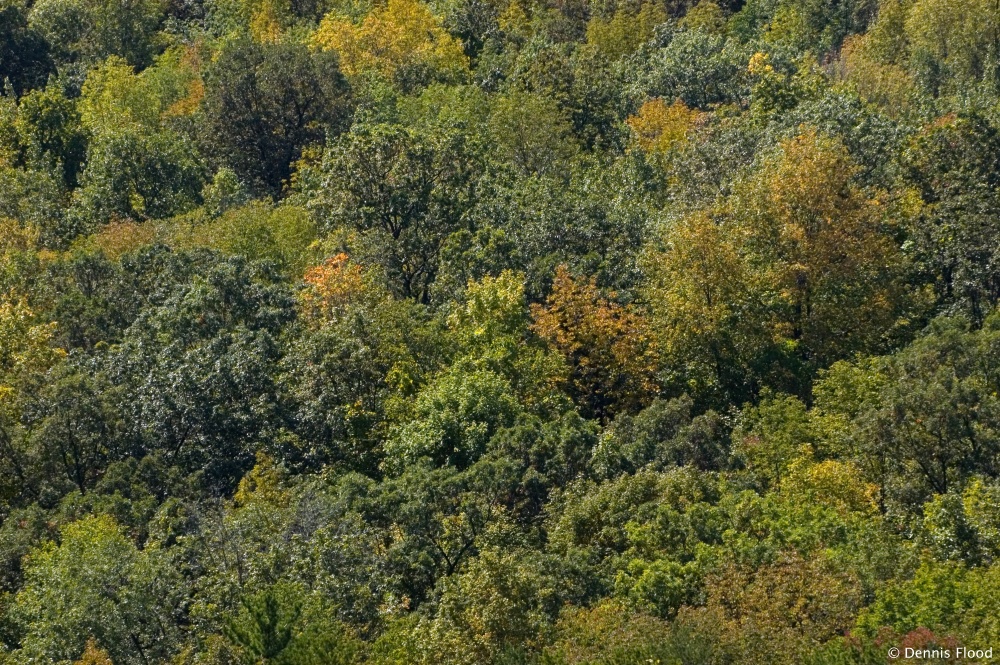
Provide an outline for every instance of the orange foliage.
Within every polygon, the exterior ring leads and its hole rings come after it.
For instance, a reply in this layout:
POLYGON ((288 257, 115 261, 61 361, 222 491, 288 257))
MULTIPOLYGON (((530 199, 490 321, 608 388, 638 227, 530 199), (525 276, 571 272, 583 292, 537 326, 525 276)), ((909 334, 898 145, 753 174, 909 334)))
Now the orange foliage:
POLYGON ((194 78, 188 84, 188 94, 168 107, 164 113, 165 117, 175 117, 188 116, 194 114, 197 110, 204 95, 205 89, 204 84, 201 78, 194 78))
POLYGON ((646 318, 633 307, 623 306, 601 295, 593 281, 574 280, 565 266, 560 266, 556 272, 552 292, 544 305, 532 305, 533 331, 563 355, 570 367, 570 392, 589 415, 607 418, 620 411, 637 410, 652 400, 658 388, 655 377, 657 358, 646 318))
POLYGON ((326 260, 323 264, 309 269, 304 276, 306 287, 299 296, 304 315, 308 320, 319 321, 326 321, 336 318, 347 307, 352 304, 365 289, 364 275, 360 266, 351 263, 347 254, 341 253, 326 260))
POLYGON ((113 665, 113 662, 106 651, 98 647, 95 639, 91 636, 88 640, 84 651, 80 658, 73 665, 113 665))

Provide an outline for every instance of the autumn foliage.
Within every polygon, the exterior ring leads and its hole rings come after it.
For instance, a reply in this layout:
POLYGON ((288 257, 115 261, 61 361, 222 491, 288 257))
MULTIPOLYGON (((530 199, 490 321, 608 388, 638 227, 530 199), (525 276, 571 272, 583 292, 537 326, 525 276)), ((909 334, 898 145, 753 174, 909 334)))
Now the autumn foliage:
POLYGON ((647 322, 642 313, 633 306, 619 304, 600 293, 594 280, 574 278, 564 265, 556 270, 551 293, 544 304, 532 306, 533 330, 563 355, 570 367, 570 390, 584 409, 595 416, 607 418, 618 412, 639 409, 656 389, 657 356, 647 322))

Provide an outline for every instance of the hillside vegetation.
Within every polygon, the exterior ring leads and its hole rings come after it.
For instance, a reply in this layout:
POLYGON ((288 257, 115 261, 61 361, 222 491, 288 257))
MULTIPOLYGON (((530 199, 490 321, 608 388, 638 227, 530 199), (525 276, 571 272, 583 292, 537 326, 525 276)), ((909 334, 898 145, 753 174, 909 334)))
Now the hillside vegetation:
POLYGON ((1000 648, 1000 2, 989 0, 0 0, 0 665, 837 665, 885 663, 890 648, 950 650, 955 663, 956 647, 1000 648))

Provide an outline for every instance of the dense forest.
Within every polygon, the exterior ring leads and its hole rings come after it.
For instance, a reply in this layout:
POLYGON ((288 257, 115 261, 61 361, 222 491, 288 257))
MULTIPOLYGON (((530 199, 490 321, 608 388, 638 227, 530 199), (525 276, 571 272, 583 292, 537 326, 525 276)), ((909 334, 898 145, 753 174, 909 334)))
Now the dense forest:
POLYGON ((908 662, 980 662, 958 650, 1000 647, 1000 2, 979 0, 0 0, 0 664, 155 665, 837 665, 885 663, 896 648, 931 652, 908 662))

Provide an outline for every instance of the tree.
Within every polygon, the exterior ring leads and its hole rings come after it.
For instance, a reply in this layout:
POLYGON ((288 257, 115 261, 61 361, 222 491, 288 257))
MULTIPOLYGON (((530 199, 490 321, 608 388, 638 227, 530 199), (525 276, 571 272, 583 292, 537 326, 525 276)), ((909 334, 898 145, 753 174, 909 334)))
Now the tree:
POLYGON ((556 270, 551 293, 544 305, 533 305, 534 331, 564 356, 570 367, 570 391, 588 416, 606 419, 621 411, 637 410, 650 401, 657 391, 655 376, 658 359, 647 321, 635 307, 623 306, 601 296, 593 279, 588 282, 574 279, 564 265, 556 270))
POLYGON ((461 574, 445 579, 442 585, 440 605, 435 620, 421 622, 416 629, 427 635, 419 644, 419 663, 445 663, 488 662, 507 650, 525 652, 538 648, 537 639, 547 627, 558 606, 558 580, 551 579, 544 573, 543 564, 532 553, 490 549, 477 556, 461 574))
POLYGON ((996 440, 998 406, 993 392, 998 380, 994 351, 997 334, 991 319, 984 330, 972 332, 962 320, 942 318, 934 321, 923 335, 893 356, 834 366, 817 385, 817 408, 813 416, 816 431, 831 451, 854 460, 865 471, 868 480, 881 486, 881 508, 894 505, 912 511, 934 494, 944 494, 962 487, 965 479, 976 473, 991 477, 997 473, 998 455, 996 440))
POLYGON ((305 209, 291 205, 273 206, 265 202, 257 202, 247 205, 231 208, 214 217, 205 220, 198 212, 178 222, 172 229, 172 244, 177 247, 203 247, 258 261, 271 263, 284 274, 297 277, 303 274, 310 263, 317 258, 314 244, 318 234, 315 222, 305 209))
POLYGON ((567 166, 580 149, 571 133, 572 128, 566 113, 553 100, 540 95, 514 91, 498 101, 494 106, 490 124, 491 131, 500 148, 498 158, 513 165, 526 175, 543 175, 564 172, 567 166))
POLYGON ((356 661, 357 646, 352 637, 336 622, 329 619, 320 599, 307 595, 294 585, 279 583, 242 599, 240 611, 228 620, 224 628, 225 635, 239 650, 241 662, 254 665, 347 665, 356 661))
POLYGON ((164 16, 162 4, 154 0, 143 0, 139 2, 125 2, 121 0, 73 0, 67 3, 56 0, 42 0, 31 7, 29 22, 31 27, 41 33, 52 46, 53 59, 66 63, 80 62, 87 66, 113 55, 122 57, 134 67, 144 67, 150 64, 158 49, 155 34, 164 16))
POLYGON ((1000 258, 995 242, 997 211, 1000 204, 996 189, 1000 184, 1000 163, 996 157, 1000 136, 984 119, 975 116, 967 117, 947 116, 915 136, 905 156, 907 175, 920 194, 922 205, 914 221, 913 246, 915 257, 945 302, 978 322, 1000 302, 1000 272, 996 269, 1000 258))
POLYGON ((512 426, 518 419, 521 408, 512 393, 510 383, 492 371, 474 368, 460 362, 453 366, 426 387, 417 397, 413 407, 413 419, 393 431, 385 445, 387 456, 385 464, 388 470, 396 473, 426 458, 435 466, 453 466, 460 469, 468 467, 486 452, 491 439, 500 429, 512 426))
POLYGON ((205 90, 202 105, 205 123, 201 137, 206 149, 218 162, 227 166, 258 195, 278 196, 292 172, 292 163, 300 158, 305 148, 335 136, 345 128, 351 112, 349 89, 334 54, 310 51, 305 45, 293 43, 260 44, 240 37, 225 45, 205 73, 205 90))
POLYGON ((442 326, 429 318, 423 308, 409 302, 393 300, 381 284, 342 254, 306 272, 306 288, 300 293, 300 313, 305 327, 290 342, 288 352, 282 360, 278 382, 293 432, 300 438, 300 446, 282 453, 289 465, 318 466, 324 464, 344 465, 360 472, 375 475, 383 456, 383 443, 390 423, 389 416, 398 400, 410 399, 438 365, 442 351, 442 326))
POLYGON ((60 544, 48 543, 30 554, 25 572, 25 583, 11 605, 11 613, 25 633, 16 656, 31 659, 70 661, 81 656, 90 637, 97 640, 116 663, 141 665, 171 656, 178 647, 179 638, 173 613, 178 610, 178 596, 183 587, 157 551, 139 551, 110 517, 93 515, 62 529, 60 544))
POLYGON ((666 230, 665 249, 653 265, 655 277, 650 297, 666 350, 688 349, 706 339, 701 351, 680 354, 682 359, 698 358, 693 379, 738 394, 754 393, 763 385, 804 395, 814 371, 851 354, 884 350, 907 329, 896 328, 913 303, 903 283, 905 264, 894 238, 896 233, 881 202, 859 188, 851 179, 857 169, 842 144, 810 130, 780 144, 780 153, 766 160, 759 171, 737 185, 725 205, 700 212, 666 230))
POLYGON ((65 351, 52 346, 51 342, 56 325, 52 322, 44 323, 40 322, 24 297, 12 294, 0 300, 0 415, 8 418, 18 413, 17 406, 22 396, 21 391, 34 385, 45 371, 65 355, 65 351))
POLYGON ((109 379, 128 388, 134 398, 122 405, 134 454, 141 456, 159 451, 171 464, 189 472, 202 471, 207 486, 219 492, 231 488, 251 464, 266 427, 277 425, 274 375, 281 350, 276 339, 282 326, 294 317, 292 295, 271 271, 238 258, 213 261, 207 270, 176 289, 154 306, 145 308, 104 360, 109 379))
POLYGON ((24 162, 45 161, 49 168, 62 171, 63 180, 66 186, 71 188, 75 186, 84 161, 86 148, 86 134, 81 124, 80 114, 72 100, 67 97, 59 85, 51 84, 43 88, 34 90, 20 98, 16 124, 24 162))
POLYGON ((325 17, 313 37, 314 44, 321 48, 338 53, 345 75, 354 78, 375 73, 397 83, 404 90, 410 90, 419 85, 436 79, 457 80, 464 78, 469 63, 460 43, 443 28, 440 21, 423 2, 416 0, 391 0, 383 7, 376 7, 357 25, 347 17, 332 13, 325 17))
POLYGON ((72 226, 62 234, 62 242, 68 242, 80 234, 91 232, 111 221, 157 219, 188 211, 200 202, 200 194, 204 181, 204 171, 195 154, 192 145, 171 132, 164 132, 148 135, 131 126, 117 131, 108 131, 94 138, 89 146, 87 162, 80 179, 80 188, 75 192, 70 215, 72 226))
POLYGON ((608 21, 596 15, 587 23, 587 43, 593 45, 604 55, 613 59, 632 53, 653 36, 655 27, 666 21, 667 15, 658 3, 646 2, 641 5, 637 13, 630 7, 621 7, 608 21))
POLYGON ((646 151, 652 153, 664 153, 687 138, 690 131, 695 127, 699 117, 698 113, 689 109, 679 99, 669 106, 661 99, 657 98, 644 103, 637 115, 628 118, 627 122, 637 137, 640 146, 646 151))
POLYGON ((9 2, 0 11, 0 62, 0 81, 9 81, 16 95, 20 95, 32 89, 42 87, 48 74, 52 71, 53 67, 49 52, 50 46, 38 31, 29 26, 28 21, 30 7, 27 3, 9 2))
POLYGON ((441 248, 449 234, 469 226, 467 214, 475 192, 474 164, 461 136, 454 133, 431 135, 392 125, 359 123, 333 143, 324 157, 324 186, 316 205, 326 230, 344 227, 358 231, 357 255, 380 266, 392 291, 401 296, 427 303, 430 287, 436 276, 441 248))
POLYGON ((962 6, 962 11, 955 11, 959 6, 950 0, 921 0, 910 5, 906 14, 904 28, 911 65, 917 79, 931 95, 955 93, 964 85, 983 79, 995 87, 995 60, 998 54, 996 36, 1000 27, 1000 8, 988 0, 976 0, 962 6))
POLYGON ((720 608, 726 618, 726 628, 749 653, 748 660, 755 662, 790 663, 800 662, 801 654, 847 631, 851 625, 862 599, 857 579, 848 573, 838 570, 822 558, 804 559, 794 554, 785 554, 774 563, 752 571, 732 565, 725 568, 705 586, 709 591, 708 608, 720 608))

